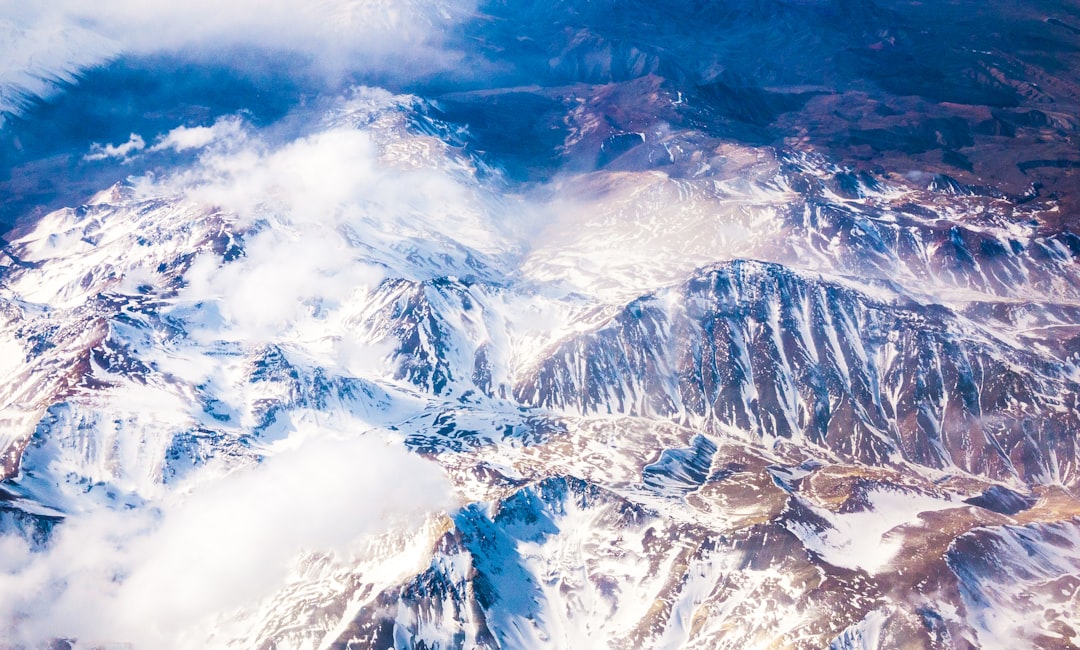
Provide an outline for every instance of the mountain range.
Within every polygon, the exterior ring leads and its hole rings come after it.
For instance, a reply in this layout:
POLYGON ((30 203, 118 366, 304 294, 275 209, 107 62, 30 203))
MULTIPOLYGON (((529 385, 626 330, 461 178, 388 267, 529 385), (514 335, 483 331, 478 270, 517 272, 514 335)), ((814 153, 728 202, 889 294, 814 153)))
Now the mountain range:
POLYGON ((1080 6, 1073 0, 1037 4, 850 0, 668 3, 504 0, 391 4, 346 0, 209 13, 200 1, 146 10, 118 1, 93 14, 69 0, 46 12, 0 3, 9 66, 0 70, 0 567, 0 647, 474 648, 1080 648, 1080 155, 1080 6), (161 23, 160 43, 140 31, 161 23))

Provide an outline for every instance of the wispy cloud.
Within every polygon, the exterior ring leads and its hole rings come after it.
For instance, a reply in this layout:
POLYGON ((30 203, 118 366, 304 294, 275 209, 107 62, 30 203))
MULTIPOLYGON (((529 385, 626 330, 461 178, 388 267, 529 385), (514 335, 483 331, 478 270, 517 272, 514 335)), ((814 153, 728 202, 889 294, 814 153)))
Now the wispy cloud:
MULTIPOLYGON (((238 342, 247 350, 267 341, 299 351, 300 358, 319 357, 320 368, 345 376, 379 379, 384 351, 356 340, 355 312, 365 308, 364 296, 389 273, 436 274, 471 264, 477 252, 461 250, 457 238, 495 252, 505 246, 491 231, 494 218, 470 168, 434 137, 409 135, 401 126, 400 99, 380 91, 359 90, 326 124, 313 120, 310 133, 283 144, 267 141, 237 118, 198 128, 179 128, 157 137, 134 135, 125 143, 100 146, 99 155, 128 155, 139 149, 196 151, 185 171, 145 178, 135 185, 134 194, 204 207, 191 215, 214 215, 243 236, 243 255, 228 261, 211 252, 198 257, 184 275, 183 286, 160 307, 179 333, 167 345, 138 351, 183 396, 207 391, 235 412, 247 413, 249 376, 223 373, 218 342, 238 342), (352 121, 382 120, 383 131, 355 129, 352 121), (359 105, 371 112, 352 115, 359 105)), ((53 636, 78 638, 81 644, 131 642, 136 647, 201 647, 210 617, 259 602, 279 589, 289 564, 304 550, 347 552, 356 537, 382 531, 404 516, 413 525, 422 514, 453 507, 451 487, 438 466, 378 439, 377 434, 356 435, 377 426, 350 412, 321 412, 306 419, 296 408, 277 431, 262 463, 225 475, 196 468, 181 484, 142 489, 161 468, 137 472, 127 454, 89 471, 85 450, 64 447, 69 469, 89 484, 120 485, 119 477, 139 473, 134 509, 96 502, 76 480, 58 482, 70 515, 58 528, 48 550, 33 553, 18 536, 0 536, 0 637, 36 648, 53 636)), ((88 422, 124 422, 123 438, 144 450, 150 437, 167 448, 171 431, 155 424, 139 430, 98 392, 88 422)), ((154 282, 156 262, 140 268, 137 254, 118 291, 154 282)), ((138 211, 118 212, 110 227, 144 234, 138 211)), ((100 243, 107 263, 129 258, 128 238, 113 247, 100 243)), ((243 417, 236 418, 229 433, 259 436, 243 417)), ((125 410, 142 408, 127 388, 115 396, 125 410)), ((201 405, 182 403, 169 408, 198 418, 201 405)), ((157 417, 167 408, 148 399, 144 410, 157 417)), ((120 435, 111 429, 86 433, 91 436, 120 435)), ((49 468, 45 476, 66 476, 67 472, 49 468)), ((148 245, 171 246, 166 238, 148 245)))
MULTIPOLYGON (((350 323, 369 292, 388 274, 444 273, 456 263, 464 270, 475 253, 454 248, 459 238, 496 252, 506 245, 491 232, 495 218, 469 167, 434 138, 411 135, 393 125, 379 132, 354 128, 350 115, 360 122, 401 119, 400 100, 382 91, 360 90, 342 104, 336 118, 285 144, 270 143, 239 119, 227 118, 205 127, 180 127, 155 138, 132 136, 126 143, 99 146, 98 155, 128 155, 140 149, 197 151, 197 159, 184 171, 137 181, 136 194, 217 208, 243 236, 243 256, 224 262, 217 253, 197 257, 166 313, 186 334, 166 350, 147 350, 143 359, 185 386, 201 385, 241 413, 247 379, 221 375, 222 361, 211 353, 219 341, 234 341, 248 347, 267 342, 292 346, 312 355, 325 354, 324 368, 344 374, 380 373, 384 350, 364 347, 350 323), (437 259, 438 266, 406 261, 410 251, 437 259), (344 342, 323 352, 320 341, 330 338, 344 342), (353 115, 360 105, 371 112, 353 115)), ((81 644, 131 642, 136 647, 199 647, 210 617, 255 604, 279 589, 290 562, 304 550, 346 552, 356 536, 380 532, 403 517, 414 525, 420 515, 453 507, 451 486, 436 465, 373 437, 351 438, 372 424, 350 420, 347 413, 319 413, 319 428, 298 416, 288 424, 264 462, 223 477, 197 472, 187 479, 191 488, 145 495, 147 505, 131 510, 95 507, 62 523, 48 551, 32 554, 18 538, 0 536, 0 621, 17 621, 6 635, 33 647, 54 636, 77 638, 81 644)), ((153 282, 153 266, 130 274, 132 283, 153 282)), ((119 419, 108 413, 101 422, 119 419)))
POLYGON ((119 45, 111 39, 67 20, 41 20, 37 15, 36 6, 43 3, 19 3, 15 1, 0 0, 0 112, 18 113, 34 98, 48 97, 62 84, 75 81, 75 76, 81 69, 108 59, 117 53, 119 45))
POLYGON ((138 134, 132 133, 127 141, 119 144, 107 144, 95 143, 91 145, 90 152, 84 156, 84 160, 89 161, 96 161, 108 159, 117 159, 124 160, 136 152, 142 151, 146 146, 144 139, 138 134))
POLYGON ((210 126, 201 126, 191 127, 181 126, 174 129, 160 138, 149 150, 154 152, 169 150, 180 152, 204 148, 223 139, 233 141, 243 137, 242 121, 234 117, 226 117, 218 120, 210 126))
POLYGON ((119 55, 175 52, 212 62, 234 65, 228 54, 231 47, 242 46, 301 54, 318 73, 336 77, 351 71, 364 70, 401 75, 423 74, 450 69, 461 57, 445 40, 454 25, 474 14, 474 0, 237 0, 162 0, 157 2, 69 0, 34 2, 0 0, 0 111, 18 111, 25 97, 47 95, 64 82, 72 81, 79 71, 119 55))
POLYGON ((417 525, 424 516, 453 506, 450 487, 438 466, 375 438, 327 439, 326 432, 312 432, 312 438, 257 465, 156 503, 155 508, 136 511, 95 510, 70 516, 59 529, 49 550, 34 553, 17 537, 0 535, 0 634, 6 641, 44 648, 50 638, 77 638, 82 645, 132 643, 136 647, 203 647, 208 617, 266 598, 280 587, 291 562, 301 551, 348 554, 358 540, 397 525, 417 525))

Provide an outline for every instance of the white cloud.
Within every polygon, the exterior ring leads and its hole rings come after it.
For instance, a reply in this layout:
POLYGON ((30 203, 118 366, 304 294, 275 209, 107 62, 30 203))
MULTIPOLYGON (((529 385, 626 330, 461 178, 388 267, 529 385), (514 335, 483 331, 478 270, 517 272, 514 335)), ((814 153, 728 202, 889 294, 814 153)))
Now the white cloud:
POLYGON ((47 2, 0 0, 0 91, 0 110, 17 111, 26 96, 46 96, 64 81, 71 81, 80 71, 123 53, 139 54, 180 51, 221 63, 232 46, 241 45, 298 53, 309 59, 317 71, 333 76, 360 69, 400 75, 436 72, 449 69, 461 58, 443 41, 452 26, 473 14, 475 0, 201 0, 108 0, 51 0, 47 2))
POLYGON ((36 5, 45 3, 16 3, 0 0, 0 112, 18 113, 31 97, 49 97, 62 83, 75 81, 74 74, 81 68, 107 59, 115 54, 118 45, 109 38, 66 21, 38 23, 34 15, 24 15, 27 10, 32 14, 36 5))
POLYGON ((467 14, 471 9, 470 3, 433 0, 236 0, 225 3, 214 0, 161 0, 152 4, 136 0, 113 0, 103 3, 92 0, 60 0, 49 4, 47 14, 53 19, 61 18, 87 26, 124 44, 127 49, 140 52, 223 43, 236 43, 288 48, 315 54, 324 54, 335 48, 374 52, 390 50, 404 51, 405 46, 428 43, 440 27, 467 14))
MULTIPOLYGON (((198 259, 185 276, 186 287, 177 300, 194 338, 251 342, 326 335, 334 314, 350 302, 355 304, 388 275, 419 279, 447 274, 471 272, 469 256, 477 250, 499 256, 515 249, 516 243, 499 234, 491 197, 477 190, 471 171, 454 165, 441 150, 426 151, 430 138, 414 137, 420 154, 405 168, 399 156, 389 163, 373 134, 348 126, 334 126, 275 148, 246 132, 236 120, 222 120, 206 130, 173 130, 154 148, 209 141, 196 167, 167 179, 145 179, 138 192, 150 196, 181 194, 191 201, 219 208, 236 220, 235 228, 244 233, 244 257, 224 263, 214 254, 198 259), (467 251, 456 242, 466 242, 474 251, 467 251), (429 272, 421 261, 432 258, 429 272)), ((359 94, 387 105, 396 100, 384 92, 361 90, 359 94)), ((404 145, 411 136, 393 141, 404 145)))
POLYGON ((354 293, 369 291, 384 277, 382 271, 348 249, 344 240, 332 231, 315 228, 288 229, 275 227, 253 236, 247 244, 245 258, 223 265, 216 256, 201 257, 185 277, 189 284, 180 298, 188 303, 214 304, 214 311, 205 313, 206 320, 199 322, 200 315, 190 314, 193 336, 198 339, 220 339, 241 341, 247 344, 273 340, 306 331, 316 336, 320 328, 319 321, 354 293))
POLYGON ((95 161, 113 158, 125 160, 133 153, 143 150, 146 144, 143 138, 138 134, 132 133, 129 137, 128 141, 115 145, 111 144, 103 145, 99 143, 93 143, 89 153, 84 156, 84 160, 89 161, 95 161))
MULTIPOLYGON (((360 340, 357 314, 369 306, 363 297, 386 275, 444 275, 457 264, 469 268, 457 240, 490 252, 513 248, 496 233, 492 193, 480 188, 467 167, 434 138, 408 135, 396 122, 367 133, 334 119, 313 127, 315 133, 280 146, 269 145, 238 121, 221 121, 205 129, 176 129, 158 140, 154 147, 202 146, 192 168, 169 178, 144 178, 134 193, 219 208, 190 212, 222 214, 244 238, 244 255, 227 263, 213 253, 196 259, 172 305, 161 308, 184 336, 138 354, 183 387, 199 385, 238 412, 245 412, 247 379, 214 352, 220 341, 239 341, 246 350, 265 340, 275 342, 333 372, 380 375, 384 350, 360 340)), ((372 438, 350 439, 349 432, 372 429, 365 415, 329 410, 304 418, 297 408, 275 434, 271 456, 263 463, 225 476, 196 468, 184 484, 137 492, 149 502, 132 510, 103 510, 73 481, 57 489, 71 489, 69 504, 86 504, 57 528, 51 550, 33 555, 18 538, 0 536, 0 638, 35 647, 51 636, 77 637, 82 644, 130 642, 136 647, 203 647, 210 620, 235 608, 254 605, 280 588, 288 565, 304 550, 346 552, 356 536, 383 531, 394 519, 449 508, 452 488, 436 465, 372 438)), ((382 92, 360 90, 342 114, 362 104, 386 120, 402 119, 397 100, 382 92)), ((153 280, 152 265, 145 274, 131 273, 128 289, 153 280)), ((415 407, 396 403, 371 407, 389 411, 415 407)), ((132 471, 132 467, 109 467, 116 477, 132 471)), ((229 424, 240 429, 252 426, 241 417, 229 424)), ((147 410, 159 415, 165 408, 147 403, 147 410)), ((133 463, 123 452, 116 457, 121 465, 133 463)), ((100 148, 118 154, 125 144, 100 148)), ((142 478, 158 480, 150 470, 142 478)))
MULTIPOLYGON (((201 340, 221 338, 249 343, 277 339, 298 332, 324 329, 318 322, 354 293, 369 290, 385 277, 368 250, 352 246, 344 231, 351 222, 362 229, 365 218, 372 221, 402 208, 405 201, 384 194, 397 184, 377 167, 375 148, 367 134, 351 129, 341 129, 298 140, 274 151, 257 140, 246 141, 242 135, 231 134, 205 153, 198 168, 142 190, 153 193, 180 191, 196 202, 217 206, 237 216, 239 229, 246 230, 263 218, 267 223, 245 235, 244 257, 224 264, 215 254, 198 259, 186 275, 186 288, 180 298, 181 305, 204 304, 200 311, 186 312, 192 335, 201 340)), ((390 217, 376 228, 386 228, 390 217)))
POLYGON ((244 138, 242 123, 238 118, 232 117, 218 119, 212 126, 177 127, 158 140, 149 151, 160 151, 171 150, 179 152, 205 148, 213 143, 223 140, 234 141, 244 138))
POLYGON ((329 440, 318 431, 310 439, 263 462, 156 504, 158 510, 123 511, 100 510, 73 515, 59 528, 50 550, 31 554, 18 538, 0 536, 0 636, 11 642, 42 648, 50 637, 77 638, 81 645, 131 643, 136 647, 204 647, 207 622, 216 614, 257 602, 280 587, 291 561, 302 551, 348 553, 358 539, 400 525, 418 525, 423 516, 453 507, 450 485, 436 465, 372 437, 329 440))

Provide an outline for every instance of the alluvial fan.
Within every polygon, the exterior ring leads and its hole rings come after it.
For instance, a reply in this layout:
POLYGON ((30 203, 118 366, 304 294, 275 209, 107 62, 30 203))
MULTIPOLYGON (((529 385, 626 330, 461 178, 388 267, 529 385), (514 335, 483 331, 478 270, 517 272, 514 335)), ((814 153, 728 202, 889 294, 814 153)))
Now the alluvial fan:
POLYGON ((244 1, 225 12, 197 2, 142 9, 111 3, 94 15, 66 0, 47 10, 0 6, 10 65, 1 69, 0 290, 0 648, 835 648, 1080 648, 1080 158, 1080 24, 1075 0, 1031 8, 991 2, 936 6, 888 0, 730 2, 318 2, 310 8, 244 1), (44 57, 35 33, 61 43, 44 57), (141 33, 159 25, 160 44, 141 33))

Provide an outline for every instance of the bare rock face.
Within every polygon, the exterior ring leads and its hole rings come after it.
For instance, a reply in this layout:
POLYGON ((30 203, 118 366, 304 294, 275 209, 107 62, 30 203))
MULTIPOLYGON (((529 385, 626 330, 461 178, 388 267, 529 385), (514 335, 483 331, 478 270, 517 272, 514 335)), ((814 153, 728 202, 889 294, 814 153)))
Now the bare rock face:
POLYGON ((597 332, 566 342, 517 386, 521 401, 581 414, 624 414, 671 419, 712 431, 724 426, 749 431, 766 440, 795 439, 852 460, 877 465, 906 461, 934 468, 956 467, 997 481, 1018 478, 1028 483, 1076 482, 1075 463, 1050 466, 1049 457, 1076 459, 1076 388, 1068 363, 1057 362, 990 338, 963 318, 895 296, 873 297, 849 286, 795 273, 778 265, 738 262, 702 271, 683 287, 636 301, 597 332))

